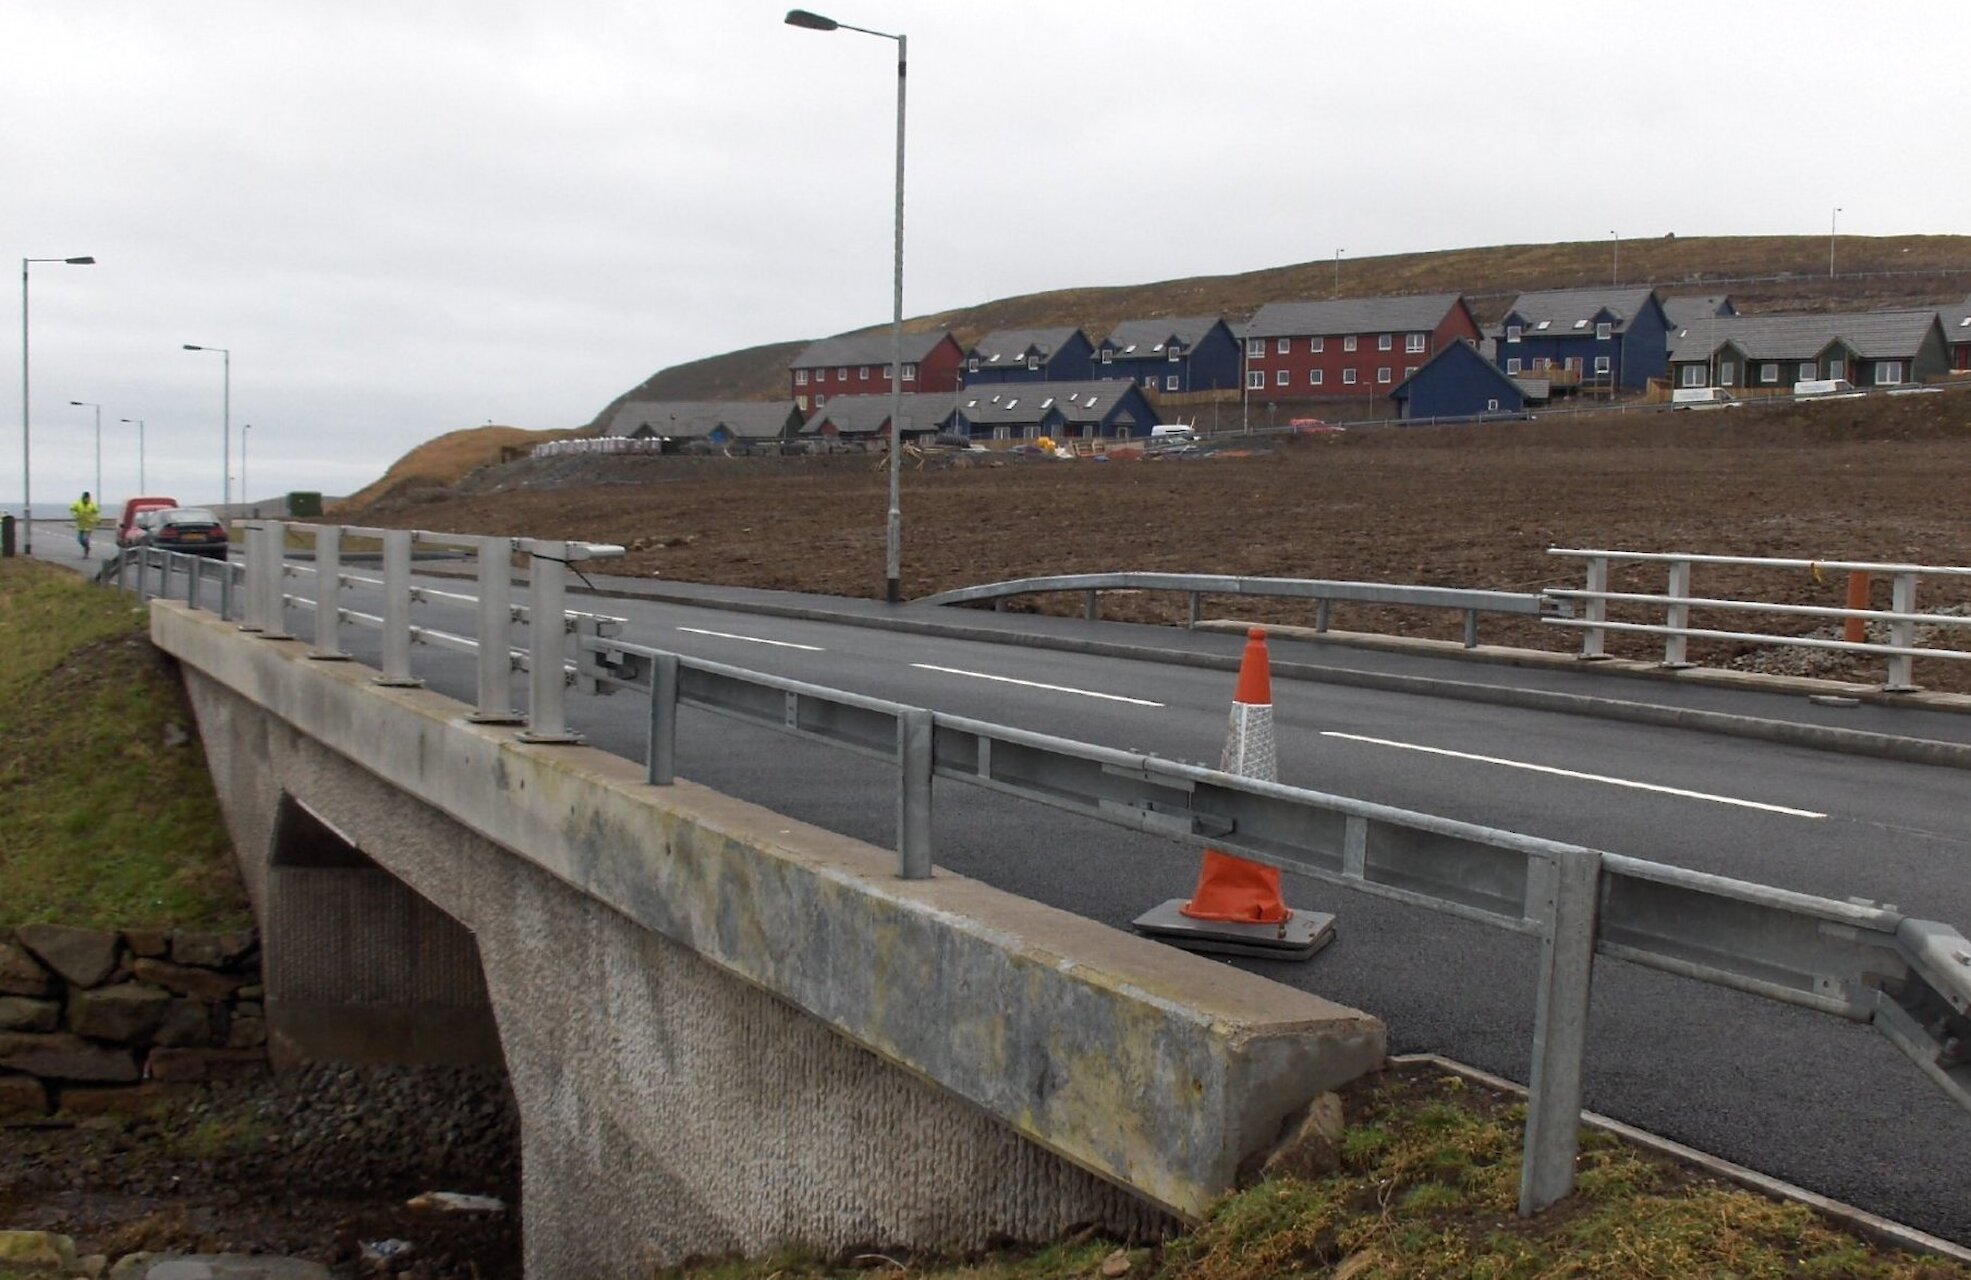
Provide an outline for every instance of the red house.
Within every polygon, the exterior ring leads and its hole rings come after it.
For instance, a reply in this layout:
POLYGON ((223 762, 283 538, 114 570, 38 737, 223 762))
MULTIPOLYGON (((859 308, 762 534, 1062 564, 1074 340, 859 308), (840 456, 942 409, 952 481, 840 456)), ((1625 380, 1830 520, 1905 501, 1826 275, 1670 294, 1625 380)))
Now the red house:
POLYGON ((1438 352, 1457 340, 1477 344, 1481 331, 1461 294, 1270 303, 1262 307, 1245 327, 1246 385, 1250 391, 1302 398, 1358 396, 1373 390, 1386 394, 1416 372, 1438 352))
MULTIPOLYGON (((816 341, 789 362, 792 398, 804 414, 812 413, 836 395, 889 395, 893 334, 886 328, 816 341)), ((933 333, 903 334, 902 385, 903 392, 948 393, 956 390, 964 352, 947 330, 933 333)))

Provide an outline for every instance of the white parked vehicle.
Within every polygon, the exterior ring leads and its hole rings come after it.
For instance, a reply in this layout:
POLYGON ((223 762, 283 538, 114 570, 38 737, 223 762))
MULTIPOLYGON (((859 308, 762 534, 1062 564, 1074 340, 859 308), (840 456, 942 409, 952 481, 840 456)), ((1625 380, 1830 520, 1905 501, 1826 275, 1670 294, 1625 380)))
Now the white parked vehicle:
POLYGON ((1861 398, 1865 393, 1855 388, 1846 379, 1814 379, 1797 381, 1794 385, 1793 394, 1796 399, 1844 399, 1861 398))
POLYGON ((1714 386, 1701 387, 1684 387, 1673 390, 1672 399, 1673 408, 1693 410, 1737 407, 1740 403, 1727 388, 1714 386))

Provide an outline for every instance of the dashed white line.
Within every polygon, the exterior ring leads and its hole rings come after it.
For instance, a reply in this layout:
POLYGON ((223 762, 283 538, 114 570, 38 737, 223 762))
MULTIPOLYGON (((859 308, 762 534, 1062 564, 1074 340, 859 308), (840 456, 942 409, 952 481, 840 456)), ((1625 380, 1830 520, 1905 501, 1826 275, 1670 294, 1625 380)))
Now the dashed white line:
POLYGON ((1165 704, 1144 699, 1036 682, 1004 676, 922 663, 912 663, 913 668, 983 680, 1016 685, 1041 690, 1074 695, 1153 708, 1162 708, 1165 704))
POLYGON ((1331 738, 1531 771, 1575 780, 1592 782, 1809 819, 1826 819, 1826 813, 1607 776, 1441 748, 1334 731, 1323 731, 1322 736, 1331 738))
POLYGON ((745 642, 813 652, 821 652, 826 651, 820 646, 743 635, 703 629, 679 625, 676 629, 681 632, 745 642))

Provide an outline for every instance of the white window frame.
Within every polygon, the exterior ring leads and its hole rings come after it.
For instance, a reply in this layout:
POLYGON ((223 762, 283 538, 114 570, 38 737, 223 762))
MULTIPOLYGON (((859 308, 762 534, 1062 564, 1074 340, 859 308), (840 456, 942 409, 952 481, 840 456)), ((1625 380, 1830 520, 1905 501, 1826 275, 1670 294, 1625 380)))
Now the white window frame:
POLYGON ((1325 346, 1325 340, 1324 336, 1315 336, 1309 339, 1309 346, 1310 354, 1320 354, 1324 352, 1325 346))
POLYGON ((1289 354, 1291 349, 1291 337, 1279 337, 1276 341, 1276 353, 1282 355, 1289 354))
POLYGON ((1520 357, 1509 357, 1506 362, 1505 372, 1509 375, 1519 375, 1522 371, 1522 362, 1520 357))
POLYGON ((980 361, 978 357, 974 356, 968 358, 967 365, 968 372, 977 372, 980 368, 980 361))
POLYGON ((809 371, 805 369, 797 369, 795 372, 795 384, 798 386, 804 386, 808 384, 809 380, 809 371))
POLYGON ((1309 376, 1310 380, 1309 385, 1317 387, 1323 385, 1323 371, 1317 368, 1310 370, 1309 376))
POLYGON ((1263 370, 1249 370, 1247 376, 1247 389, 1263 390, 1265 386, 1265 375, 1263 370))
POLYGON ((916 380, 918 371, 918 365, 914 362, 906 362, 903 366, 903 372, 902 379, 906 382, 911 382, 916 380))
POLYGON ((1377 375, 1376 380, 1379 385, 1389 385, 1392 381, 1392 369, 1388 366, 1379 366, 1377 369, 1377 375))
POLYGON ((1283 368, 1276 371, 1275 385, 1279 387, 1285 387, 1290 385, 1290 372, 1283 368))
POLYGON ((1038 371, 1040 368, 1040 358, 1036 355, 1028 355, 1025 366, 1028 371, 1038 371))
POLYGON ((1404 376, 1406 380, 1415 376, 1419 370, 1419 366, 1411 365, 1404 366, 1404 376))
POLYGON ((1612 336, 1612 324, 1608 322, 1598 322, 1595 327, 1595 336, 1597 340, 1609 340, 1612 336))
POLYGON ((1512 344, 1516 344, 1522 341, 1523 327, 1519 325, 1507 325, 1505 332, 1505 341, 1512 344))
POLYGON ((1266 354, 1264 338, 1248 338, 1246 346, 1246 353, 1248 358, 1257 358, 1262 357, 1266 354))
POLYGON ((1797 380, 1815 380, 1817 376, 1817 364, 1811 360, 1804 362, 1799 362, 1797 370, 1797 380))
POLYGON ((1386 333, 1378 335, 1377 347, 1378 351, 1391 351, 1393 348, 1393 335, 1386 333))
POLYGON ((849 371, 847 366, 837 367, 837 381, 846 382, 849 380, 849 371))
POLYGON ((1343 370, 1343 381, 1344 385, 1353 385, 1357 383, 1357 370, 1353 368, 1347 368, 1343 370))
POLYGON ((1875 385, 1879 386, 1900 384, 1904 380, 1903 375, 1904 363, 1899 360, 1877 360, 1875 364, 1875 385))
POLYGON ((809 408, 808 397, 804 394, 796 396, 797 407, 804 412, 809 408))
POLYGON ((1180 388, 1180 376, 1175 374, 1165 376, 1164 385, 1164 390, 1168 392, 1178 392, 1180 388))
POLYGON ((1354 353, 1357 349, 1358 343, 1358 339, 1356 335, 1345 335, 1343 338, 1343 351, 1346 353, 1354 353))
POLYGON ((1611 359, 1607 356, 1595 356, 1594 372, 1598 375, 1605 375, 1611 371, 1611 359))
POLYGON ((1113 349, 1105 346, 1102 350, 1100 356, 1100 363, 1104 365, 1109 365, 1113 363, 1113 349))
POLYGON ((1779 366, 1777 362, 1768 361, 1759 363, 1759 383, 1763 385, 1774 385, 1778 383, 1779 366))
POLYGON ((1405 339, 1405 354, 1418 354, 1426 351, 1427 334, 1422 333, 1408 333, 1405 339))
POLYGON ((1719 371, 1719 380, 1718 385, 1725 387, 1736 385, 1736 362, 1729 360, 1721 360, 1718 367, 1719 371))
POLYGON ((1680 385, 1684 387, 1700 387, 1704 385, 1704 378, 1706 371, 1703 367, 1693 364, 1687 364, 1682 369, 1680 385))
POLYGON ((1487 412, 1497 412, 1500 407, 1500 401, 1496 398, 1488 398, 1486 409, 1487 412))
POLYGON ((1171 363, 1175 363, 1180 362, 1184 354, 1181 344, 1172 343, 1167 350, 1167 360, 1171 363))

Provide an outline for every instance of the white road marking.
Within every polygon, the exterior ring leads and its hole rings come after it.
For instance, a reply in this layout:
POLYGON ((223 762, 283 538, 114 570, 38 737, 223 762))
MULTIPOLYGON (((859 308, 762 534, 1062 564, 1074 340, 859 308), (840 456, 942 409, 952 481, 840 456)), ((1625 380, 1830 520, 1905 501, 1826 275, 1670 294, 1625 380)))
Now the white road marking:
POLYGON ((693 634, 806 651, 821 652, 825 650, 820 646, 728 633, 685 626, 677 626, 677 630, 693 634))
POLYGON ((1162 708, 1165 704, 1143 699, 1036 682, 1004 676, 920 663, 912 663, 913 668, 1015 685, 1041 690, 1068 694, 1153 708, 1162 708))
POLYGON ((1808 819, 1824 819, 1829 816, 1825 813, 1607 776, 1435 747, 1333 731, 1324 731, 1321 736, 1521 769, 1561 777, 1735 806, 1808 819))

